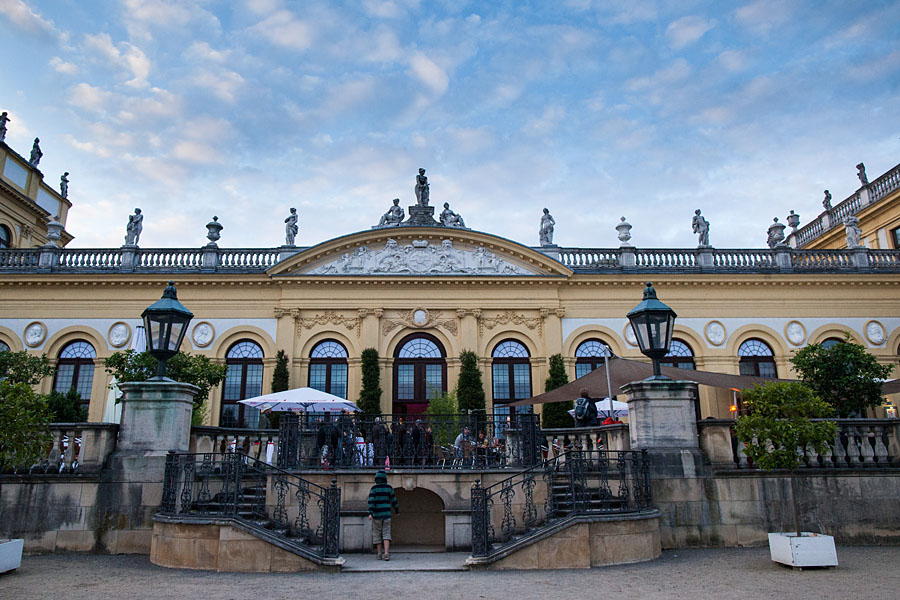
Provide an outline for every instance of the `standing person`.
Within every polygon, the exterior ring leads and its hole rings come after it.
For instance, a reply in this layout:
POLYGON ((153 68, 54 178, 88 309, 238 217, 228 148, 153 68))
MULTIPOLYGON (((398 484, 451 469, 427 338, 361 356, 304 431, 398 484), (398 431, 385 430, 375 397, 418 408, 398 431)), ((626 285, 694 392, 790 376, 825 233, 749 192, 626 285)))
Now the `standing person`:
POLYGON ((580 390, 580 397, 576 400, 574 412, 575 422, 576 427, 587 427, 597 425, 598 421, 598 412, 595 404, 589 395, 587 387, 580 390))
POLYGON ((378 471, 375 476, 375 484, 370 490, 368 498, 368 518, 372 521, 373 541, 376 551, 378 560, 390 561, 389 549, 391 538, 391 509, 399 515, 399 506, 393 489, 387 482, 387 477, 385 471, 378 471))

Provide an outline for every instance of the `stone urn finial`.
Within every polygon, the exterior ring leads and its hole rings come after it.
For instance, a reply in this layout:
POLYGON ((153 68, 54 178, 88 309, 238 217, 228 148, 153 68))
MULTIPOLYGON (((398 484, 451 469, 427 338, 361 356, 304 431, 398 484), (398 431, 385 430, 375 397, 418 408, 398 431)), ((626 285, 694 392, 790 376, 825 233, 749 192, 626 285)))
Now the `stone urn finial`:
POLYGON ((625 217, 622 216, 619 224, 615 227, 618 232, 618 238, 621 242, 621 246, 630 246, 629 241, 632 237, 630 233, 632 225, 627 222, 625 217))
POLYGON ((785 237, 784 233, 785 225, 778 222, 778 218, 776 216, 773 220, 773 224, 770 225, 767 231, 767 243, 769 248, 773 249, 777 246, 783 246, 785 237))
POLYGON ((220 239, 220 233, 224 226, 217 222, 219 217, 214 216, 212 221, 207 224, 206 226, 208 230, 207 238, 210 240, 208 246, 217 246, 216 242, 220 239))
POLYGON ((799 225, 800 219, 799 215, 794 212, 792 209, 786 219, 787 224, 791 227, 793 232, 797 231, 799 225))

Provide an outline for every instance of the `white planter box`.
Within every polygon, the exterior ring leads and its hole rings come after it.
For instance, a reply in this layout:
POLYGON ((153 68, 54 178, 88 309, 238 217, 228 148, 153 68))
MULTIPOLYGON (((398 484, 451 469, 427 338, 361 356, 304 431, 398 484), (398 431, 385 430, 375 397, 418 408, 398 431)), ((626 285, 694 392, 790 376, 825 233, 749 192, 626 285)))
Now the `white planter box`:
POLYGON ((833 536, 805 532, 799 537, 794 533, 782 533, 768 533, 770 552, 772 561, 795 567, 829 567, 838 565, 833 536))
POLYGON ((20 567, 24 544, 24 539, 13 539, 11 540, 0 540, 0 573, 14 570, 20 567))

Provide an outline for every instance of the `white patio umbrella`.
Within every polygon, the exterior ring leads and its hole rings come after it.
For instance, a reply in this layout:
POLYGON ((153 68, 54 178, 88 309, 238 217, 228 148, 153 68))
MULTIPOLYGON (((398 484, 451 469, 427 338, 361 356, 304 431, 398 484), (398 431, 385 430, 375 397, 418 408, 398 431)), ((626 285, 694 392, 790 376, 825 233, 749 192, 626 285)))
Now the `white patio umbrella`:
POLYGON ((308 387, 303 387, 241 400, 238 402, 262 411, 267 410, 277 412, 338 412, 345 409, 351 412, 361 412, 359 408, 352 402, 325 392, 308 387))

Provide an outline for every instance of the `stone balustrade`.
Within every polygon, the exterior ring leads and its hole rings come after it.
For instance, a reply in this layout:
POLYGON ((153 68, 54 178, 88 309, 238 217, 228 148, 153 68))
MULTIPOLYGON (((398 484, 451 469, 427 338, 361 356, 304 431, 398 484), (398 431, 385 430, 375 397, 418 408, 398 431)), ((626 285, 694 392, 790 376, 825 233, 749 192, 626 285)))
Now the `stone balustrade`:
POLYGON ((104 465, 110 454, 115 450, 119 425, 111 423, 55 423, 50 425, 51 441, 42 460, 32 465, 20 465, 13 470, 18 475, 33 474, 98 473, 104 465))
MULTIPOLYGON (((834 419, 838 426, 836 438, 825 453, 819 454, 811 448, 798 449, 798 453, 803 454, 800 469, 820 468, 831 469, 886 468, 900 466, 900 419, 834 419)), ((755 468, 744 452, 744 445, 736 439, 733 429, 735 421, 728 419, 709 419, 698 422, 700 446, 715 469, 751 469, 755 468)))
POLYGON ((195 426, 191 428, 189 452, 194 454, 205 453, 225 453, 239 451, 257 460, 271 464, 277 464, 278 444, 278 429, 253 429, 195 426))
POLYGON ((629 436, 628 424, 615 424, 613 425, 573 428, 555 428, 541 429, 542 445, 547 454, 547 458, 552 458, 570 449, 625 451, 631 450, 629 436))

